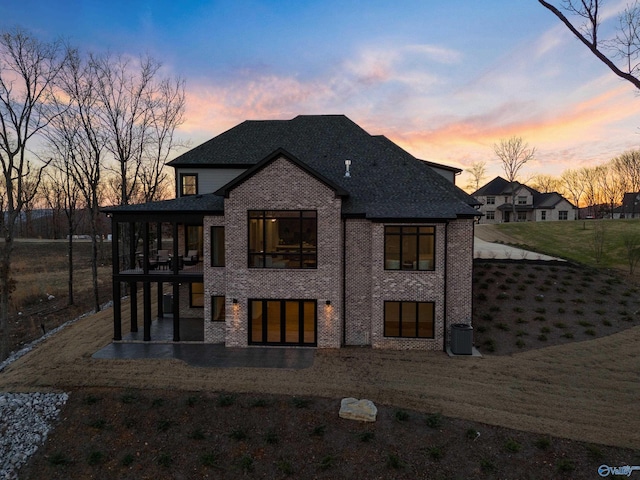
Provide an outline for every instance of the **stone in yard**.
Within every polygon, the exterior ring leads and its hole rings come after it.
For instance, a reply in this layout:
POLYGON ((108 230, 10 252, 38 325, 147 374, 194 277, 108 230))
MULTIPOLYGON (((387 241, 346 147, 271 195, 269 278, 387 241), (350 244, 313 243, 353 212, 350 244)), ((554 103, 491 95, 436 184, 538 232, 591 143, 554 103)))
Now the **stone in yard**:
POLYGON ((339 417, 347 419, 369 422, 376 422, 377 409, 372 401, 365 399, 360 400, 353 398, 343 398, 341 402, 341 407, 339 413, 339 417))

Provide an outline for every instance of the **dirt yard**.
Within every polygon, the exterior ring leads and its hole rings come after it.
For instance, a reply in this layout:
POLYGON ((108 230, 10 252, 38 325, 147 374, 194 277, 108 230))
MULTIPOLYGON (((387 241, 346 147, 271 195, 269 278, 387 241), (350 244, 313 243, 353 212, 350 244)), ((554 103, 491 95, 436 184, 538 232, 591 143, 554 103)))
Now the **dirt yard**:
POLYGON ((304 370, 230 369, 196 368, 176 360, 98 360, 90 358, 93 353, 109 343, 112 335, 112 313, 110 309, 93 316, 82 319, 39 345, 0 374, 0 391, 23 391, 72 390, 84 387, 107 387, 179 390, 197 392, 229 392, 284 395, 317 396, 337 399, 348 396, 372 399, 375 403, 424 412, 439 412, 443 415, 531 432, 620 447, 640 448, 640 416, 636 413, 640 393, 640 327, 635 327, 603 338, 538 349, 507 356, 487 355, 483 358, 450 358, 442 352, 400 352, 353 348, 317 351, 313 367, 304 370))

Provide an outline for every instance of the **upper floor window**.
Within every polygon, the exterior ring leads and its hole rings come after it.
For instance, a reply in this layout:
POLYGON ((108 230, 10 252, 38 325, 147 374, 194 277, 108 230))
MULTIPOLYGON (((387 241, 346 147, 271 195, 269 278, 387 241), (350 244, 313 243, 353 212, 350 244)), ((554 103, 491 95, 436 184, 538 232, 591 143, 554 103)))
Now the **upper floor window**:
POLYGON ((435 260, 434 250, 435 242, 435 227, 429 226, 385 226, 385 269, 390 270, 434 270, 435 260))
POLYGON ((210 230, 211 250, 211 266, 216 267, 225 267, 225 257, 224 226, 212 226, 210 230))
POLYGON ((180 196, 196 195, 198 193, 197 188, 197 183, 198 178, 197 174, 191 173, 184 173, 180 175, 180 196))
POLYGON ((248 267, 267 268, 317 268, 317 212, 305 210, 275 210, 273 211, 249 211, 248 228, 249 235, 248 248, 248 267))
POLYGON ((527 197, 525 196, 518 196, 518 200, 517 201, 519 205, 526 205, 527 203, 527 197))
POLYGON ((486 199, 486 204, 489 205, 494 205, 495 203, 495 196, 487 196, 486 199))

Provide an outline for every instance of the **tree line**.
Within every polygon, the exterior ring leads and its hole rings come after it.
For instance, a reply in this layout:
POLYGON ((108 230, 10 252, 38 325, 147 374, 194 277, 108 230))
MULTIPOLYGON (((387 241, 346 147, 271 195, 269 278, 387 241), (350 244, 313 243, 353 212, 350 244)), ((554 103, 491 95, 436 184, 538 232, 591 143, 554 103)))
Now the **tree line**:
POLYGON ((147 55, 136 57, 123 54, 84 52, 62 40, 46 41, 18 27, 0 32, 0 167, 0 228, 3 238, 0 248, 0 360, 8 356, 9 316, 9 298, 15 286, 11 276, 11 264, 14 241, 25 220, 40 208, 50 210, 58 216, 56 228, 62 224, 69 239, 69 302, 73 304, 73 237, 81 223, 92 242, 92 272, 95 309, 100 310, 97 273, 99 244, 104 232, 99 208, 104 205, 124 205, 166 198, 173 189, 173 180, 163 166, 179 145, 174 133, 184 120, 185 104, 185 83, 182 78, 166 75, 160 62, 147 55))

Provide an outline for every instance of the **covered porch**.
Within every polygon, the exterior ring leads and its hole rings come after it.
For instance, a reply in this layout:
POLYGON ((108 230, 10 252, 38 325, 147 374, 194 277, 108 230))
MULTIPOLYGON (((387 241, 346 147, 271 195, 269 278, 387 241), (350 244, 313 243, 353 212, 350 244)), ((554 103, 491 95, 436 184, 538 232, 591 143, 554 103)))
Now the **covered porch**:
POLYGON ((190 333, 193 329, 193 323, 199 321, 203 326, 204 316, 203 249, 203 213, 192 212, 155 214, 151 213, 113 211, 109 213, 112 221, 112 242, 114 317, 114 341, 131 341, 132 337, 139 341, 166 341, 167 329, 170 323, 172 342, 203 340, 193 338, 192 332, 183 337, 181 330, 182 324, 190 333), (136 298, 142 293, 141 312, 136 301, 128 308, 129 318, 123 318, 121 299, 125 296, 136 298), (130 321, 130 338, 122 339, 122 321, 130 321), (138 332, 141 319, 142 333, 138 332))

